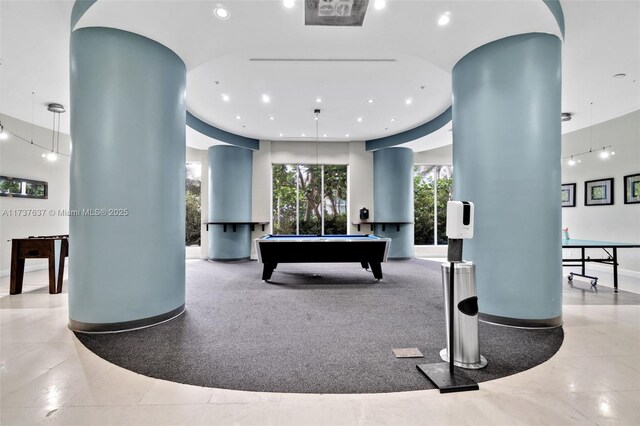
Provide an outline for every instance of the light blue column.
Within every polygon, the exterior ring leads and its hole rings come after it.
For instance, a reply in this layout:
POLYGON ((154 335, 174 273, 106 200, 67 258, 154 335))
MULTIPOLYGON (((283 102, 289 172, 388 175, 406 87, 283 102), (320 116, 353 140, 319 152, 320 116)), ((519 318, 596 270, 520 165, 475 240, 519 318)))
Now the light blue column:
POLYGON ((70 328, 81 331, 115 331, 151 325, 175 317, 185 309, 185 102, 186 72, 184 63, 175 53, 154 41, 125 31, 105 28, 82 28, 71 33, 70 65, 71 77, 71 133, 72 147, 70 173, 70 241, 69 306, 70 328))
MULTIPOLYGON (((414 214, 413 189, 413 151, 408 148, 384 148, 374 152, 373 158, 374 164, 374 221, 379 222, 413 222, 414 214)), ((392 239, 388 255, 389 259, 405 259, 413 257, 414 237, 414 224, 399 224, 399 231, 394 223, 383 226, 375 225, 375 235, 387 237, 392 239)))
POLYGON ((454 199, 475 202, 475 237, 464 242, 464 258, 476 262, 479 305, 482 318, 505 324, 528 326, 553 326, 561 324, 562 277, 560 232, 561 226, 560 186, 561 182, 561 41, 554 35, 536 33, 510 37, 482 46, 462 58, 453 68, 453 135, 454 199))
MULTIPOLYGON (((210 147, 208 151, 209 161, 208 177, 209 181, 209 211, 208 216, 210 222, 252 222, 252 185, 253 151, 248 149, 233 146, 219 145, 210 147)), ((251 250, 251 232, 250 225, 237 225, 234 233, 233 225, 227 225, 226 233, 223 225, 209 225, 209 236, 208 257, 213 260, 236 260, 249 259, 251 250)))

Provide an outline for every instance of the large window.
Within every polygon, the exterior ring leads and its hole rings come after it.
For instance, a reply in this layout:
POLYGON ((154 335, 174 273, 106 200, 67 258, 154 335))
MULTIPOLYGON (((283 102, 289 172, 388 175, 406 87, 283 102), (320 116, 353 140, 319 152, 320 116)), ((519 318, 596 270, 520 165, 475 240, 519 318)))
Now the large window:
POLYGON ((186 185, 185 190, 186 200, 186 246, 200 246, 201 242, 201 163, 187 163, 186 168, 186 185))
POLYGON ((272 169, 273 207, 272 216, 273 230, 274 234, 346 234, 347 230, 346 218, 347 214, 347 165, 332 165, 274 164, 272 169))
POLYGON ((446 206, 451 197, 452 183, 452 166, 415 165, 414 170, 414 212, 415 222, 414 245, 447 245, 446 228, 446 206))

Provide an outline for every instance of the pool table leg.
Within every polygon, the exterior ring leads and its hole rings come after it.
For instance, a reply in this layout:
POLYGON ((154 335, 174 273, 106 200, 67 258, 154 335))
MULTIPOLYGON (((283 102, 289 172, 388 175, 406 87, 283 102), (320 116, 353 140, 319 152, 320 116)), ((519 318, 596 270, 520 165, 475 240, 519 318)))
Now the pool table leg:
POLYGON ((369 262, 370 266, 375 278, 379 280, 383 279, 381 264, 380 262, 369 262))
POLYGON ((264 263, 262 278, 263 281, 268 281, 271 277, 274 270, 276 269, 277 263, 264 263))

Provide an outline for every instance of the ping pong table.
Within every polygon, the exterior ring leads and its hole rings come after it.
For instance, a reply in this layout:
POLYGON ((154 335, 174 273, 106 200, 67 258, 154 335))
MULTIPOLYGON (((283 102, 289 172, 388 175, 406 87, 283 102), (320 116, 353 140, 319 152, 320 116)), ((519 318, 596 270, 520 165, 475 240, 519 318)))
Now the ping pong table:
POLYGON ((590 262, 613 265, 614 292, 618 293, 618 259, 617 250, 620 248, 640 248, 640 244, 586 240, 562 239, 562 249, 568 249, 579 248, 581 254, 579 258, 562 258, 563 266, 572 267, 581 267, 581 273, 577 273, 571 272, 567 278, 572 282, 574 275, 591 279, 591 286, 596 287, 598 278, 590 275, 586 275, 585 267, 586 263, 590 262), (602 249, 607 255, 599 258, 593 258, 586 255, 586 249, 602 249))

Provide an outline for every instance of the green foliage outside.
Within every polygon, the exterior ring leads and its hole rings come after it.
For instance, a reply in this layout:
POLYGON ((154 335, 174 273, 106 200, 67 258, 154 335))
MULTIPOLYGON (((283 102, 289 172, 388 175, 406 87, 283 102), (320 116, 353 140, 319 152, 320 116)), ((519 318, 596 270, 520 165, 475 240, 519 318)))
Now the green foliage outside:
POLYGON ((298 221, 299 234, 322 234, 321 228, 322 208, 324 208, 325 225, 324 234, 345 234, 347 229, 346 216, 347 166, 324 166, 324 204, 322 198, 322 175, 323 167, 319 165, 296 165, 274 164, 272 169, 273 183, 273 226, 275 234, 296 234, 296 225, 298 221))
POLYGON ((451 199, 452 183, 452 177, 439 177, 437 184, 437 222, 438 226, 437 231, 437 245, 444 245, 448 244, 448 240, 446 236, 446 212, 447 202, 451 199))
POLYGON ((185 191, 186 199, 186 246, 199 246, 201 243, 201 181, 199 175, 195 174, 188 166, 187 171, 185 191))
POLYGON ((44 184, 37 184, 27 183, 26 186, 25 191, 27 195, 35 197, 44 197, 45 193, 45 188, 44 184))
POLYGON ((434 195, 437 183, 437 227, 437 244, 442 245, 447 245, 446 228, 446 205, 450 198, 452 186, 451 167, 447 166, 439 166, 417 165, 414 168, 414 217, 415 223, 414 240, 414 244, 419 245, 434 245, 434 230, 435 222, 434 195), (434 179, 438 176, 437 182, 434 179))
POLYGON ((9 179, 4 179, 0 180, 0 192, 12 194, 20 194, 20 187, 21 185, 19 181, 17 181, 9 179))
POLYGON ((435 166, 415 165, 414 170, 414 245, 434 245, 434 182, 433 175, 435 166))
POLYGON ((324 234, 347 234, 347 207, 346 203, 347 195, 347 167, 342 165, 324 165, 324 187, 325 207, 324 234))
POLYGON ((272 184, 273 190, 273 232, 276 234, 296 234, 296 198, 297 194, 296 185, 296 169, 290 165, 278 164, 273 166, 272 172, 273 180, 272 184))

